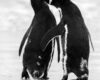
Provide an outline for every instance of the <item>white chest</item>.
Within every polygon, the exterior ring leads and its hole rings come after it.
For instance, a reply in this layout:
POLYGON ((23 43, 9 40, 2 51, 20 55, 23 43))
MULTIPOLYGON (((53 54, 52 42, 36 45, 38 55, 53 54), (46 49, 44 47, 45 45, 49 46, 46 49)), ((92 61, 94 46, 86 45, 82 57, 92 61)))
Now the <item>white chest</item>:
POLYGON ((56 21, 57 26, 60 22, 62 18, 62 13, 61 8, 56 8, 55 6, 48 4, 50 10, 54 16, 56 21))

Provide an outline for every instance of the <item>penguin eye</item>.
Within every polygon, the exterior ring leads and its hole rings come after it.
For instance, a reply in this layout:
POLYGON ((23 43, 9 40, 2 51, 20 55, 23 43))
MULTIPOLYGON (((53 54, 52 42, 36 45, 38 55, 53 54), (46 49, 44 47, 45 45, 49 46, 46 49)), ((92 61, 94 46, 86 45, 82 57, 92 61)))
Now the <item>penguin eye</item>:
POLYGON ((35 63, 39 66, 41 65, 40 62, 35 63))
POLYGON ((42 57, 40 56, 37 57, 40 59, 42 59, 42 57))

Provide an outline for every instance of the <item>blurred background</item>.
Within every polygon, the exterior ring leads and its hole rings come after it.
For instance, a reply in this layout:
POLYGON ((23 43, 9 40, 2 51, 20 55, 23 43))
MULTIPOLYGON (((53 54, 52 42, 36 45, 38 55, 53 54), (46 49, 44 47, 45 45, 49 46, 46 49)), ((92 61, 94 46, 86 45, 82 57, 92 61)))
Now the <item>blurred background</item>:
MULTIPOLYGON (((25 32, 30 25, 32 20, 34 16, 34 12, 30 4, 30 0, 8 0, 10 1, 4 0, 0 0, 0 79, 3 80, 22 80, 20 79, 21 75, 22 67, 21 59, 18 55, 18 51, 20 43, 25 32)), ((83 16, 86 24, 90 32, 92 40, 94 45, 95 50, 94 53, 91 47, 91 51, 89 61, 89 69, 90 71, 89 80, 100 80, 100 76, 99 78, 100 72, 100 0, 72 0, 80 9, 83 16)), ((55 61, 57 61, 56 57, 54 57, 54 60, 52 64, 51 68, 49 72, 50 80, 60 80, 62 76, 62 73, 61 64, 59 64, 55 61)))

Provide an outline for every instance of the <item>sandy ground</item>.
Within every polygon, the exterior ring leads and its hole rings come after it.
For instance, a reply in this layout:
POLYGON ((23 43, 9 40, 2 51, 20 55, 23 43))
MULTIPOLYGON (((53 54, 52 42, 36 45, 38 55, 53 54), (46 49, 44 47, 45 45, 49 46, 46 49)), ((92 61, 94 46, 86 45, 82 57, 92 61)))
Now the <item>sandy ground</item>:
MULTIPOLYGON (((18 54, 18 50, 20 43, 21 40, 25 32, 30 25, 33 17, 34 16, 34 12, 31 7, 30 2, 29 0, 8 0, 10 1, 4 0, 0 0, 0 79, 3 80, 22 80, 20 79, 22 68, 21 58, 19 58, 18 54)), ((85 20, 85 22, 91 34, 92 39, 94 46, 95 50, 93 53, 92 49, 91 49, 89 61, 89 69, 90 71, 89 80, 100 80, 100 76, 99 78, 100 72, 100 39, 99 35, 100 36, 100 16, 99 17, 100 9, 100 0, 71 0, 73 1, 78 5, 82 13, 85 20)), ((61 80, 62 74, 62 72, 61 63, 58 64, 57 62, 56 53, 55 53, 54 61, 53 62, 49 72, 50 80, 61 80)), ((54 51, 56 52, 56 50, 54 51)))

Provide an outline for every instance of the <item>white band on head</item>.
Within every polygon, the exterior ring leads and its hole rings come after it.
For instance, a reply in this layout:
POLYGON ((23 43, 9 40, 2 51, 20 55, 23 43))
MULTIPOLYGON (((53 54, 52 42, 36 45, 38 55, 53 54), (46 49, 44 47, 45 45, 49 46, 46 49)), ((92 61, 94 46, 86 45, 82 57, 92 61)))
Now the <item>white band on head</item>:
POLYGON ((49 4, 51 4, 52 0, 49 0, 49 4))

